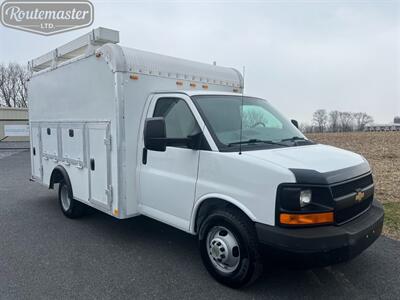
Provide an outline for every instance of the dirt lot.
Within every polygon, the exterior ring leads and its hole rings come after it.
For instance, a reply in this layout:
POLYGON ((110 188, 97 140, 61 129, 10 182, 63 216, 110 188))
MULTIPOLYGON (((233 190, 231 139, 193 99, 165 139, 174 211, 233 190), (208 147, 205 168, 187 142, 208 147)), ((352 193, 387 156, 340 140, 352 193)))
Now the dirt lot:
POLYGON ((306 135, 311 139, 317 142, 331 145, 350 150, 361 154, 368 160, 373 170, 376 187, 376 197, 384 204, 385 210, 385 224, 384 233, 389 236, 400 239, 400 132, 359 132, 355 133, 315 133, 306 135))

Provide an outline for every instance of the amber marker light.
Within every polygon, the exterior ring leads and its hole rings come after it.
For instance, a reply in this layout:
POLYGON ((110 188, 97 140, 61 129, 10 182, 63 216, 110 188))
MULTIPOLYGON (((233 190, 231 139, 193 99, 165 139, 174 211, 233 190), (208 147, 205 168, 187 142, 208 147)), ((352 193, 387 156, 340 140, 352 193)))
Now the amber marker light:
POLYGON ((181 86, 183 85, 183 81, 176 81, 176 85, 181 86))
POLYGON ((203 84, 202 87, 204 89, 208 89, 208 85, 207 84, 203 84))
POLYGON ((133 75, 130 75, 130 79, 134 80, 138 80, 139 78, 139 76, 135 74, 131 74, 133 75))
POLYGON ((281 224, 290 225, 316 225, 333 223, 334 221, 334 216, 333 212, 326 212, 324 213, 315 213, 299 214, 281 213, 280 216, 280 222, 281 224))
POLYGON ((196 84, 195 83, 190 83, 190 87, 194 87, 192 88, 196 87, 196 84))

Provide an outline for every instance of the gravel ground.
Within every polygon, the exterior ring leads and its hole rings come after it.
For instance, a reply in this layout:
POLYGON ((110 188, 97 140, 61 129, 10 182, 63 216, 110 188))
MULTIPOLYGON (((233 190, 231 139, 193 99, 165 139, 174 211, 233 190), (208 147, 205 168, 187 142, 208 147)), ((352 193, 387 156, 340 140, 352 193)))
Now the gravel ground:
POLYGON ((24 151, 22 150, 5 150, 1 149, 0 152, 0 159, 10 156, 19 152, 24 151))

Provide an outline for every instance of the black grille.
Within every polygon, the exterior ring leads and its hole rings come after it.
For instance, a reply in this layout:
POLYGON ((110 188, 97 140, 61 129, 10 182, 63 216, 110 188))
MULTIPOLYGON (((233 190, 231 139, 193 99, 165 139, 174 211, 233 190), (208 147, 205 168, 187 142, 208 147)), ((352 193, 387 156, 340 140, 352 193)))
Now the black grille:
POLYGON ((368 198, 364 199, 360 202, 355 201, 355 195, 356 191, 364 189, 372 185, 373 183, 373 179, 371 174, 369 174, 364 176, 350 181, 335 185, 331 186, 332 195, 335 199, 335 201, 339 201, 336 209, 335 210, 335 220, 337 224, 343 223, 359 215, 368 209, 371 204, 373 200, 373 190, 371 195, 369 192, 368 198), (349 201, 353 201, 345 205, 347 207, 340 206, 339 203, 343 201, 349 201), (339 200, 340 197, 348 198, 345 200, 339 200))
POLYGON ((331 188, 334 199, 335 198, 341 197, 352 193, 361 188, 361 189, 373 184, 373 179, 371 174, 366 175, 366 176, 344 183, 332 186, 331 188))
POLYGON ((345 222, 355 217, 363 212, 368 209, 372 202, 373 198, 373 196, 372 196, 359 203, 358 203, 354 205, 340 210, 336 212, 335 216, 335 220, 337 224, 340 224, 345 222))

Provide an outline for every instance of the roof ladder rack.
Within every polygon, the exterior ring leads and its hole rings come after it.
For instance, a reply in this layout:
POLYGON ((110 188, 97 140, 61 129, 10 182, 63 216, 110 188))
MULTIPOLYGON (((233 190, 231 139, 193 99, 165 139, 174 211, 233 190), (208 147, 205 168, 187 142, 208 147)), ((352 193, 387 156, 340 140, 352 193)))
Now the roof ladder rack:
POLYGON ((90 32, 55 49, 33 60, 29 61, 28 68, 30 72, 38 72, 47 69, 53 69, 63 63, 81 56, 84 57, 94 54, 96 49, 107 43, 111 43, 115 44, 119 42, 119 32, 115 30, 99 27, 90 32))

